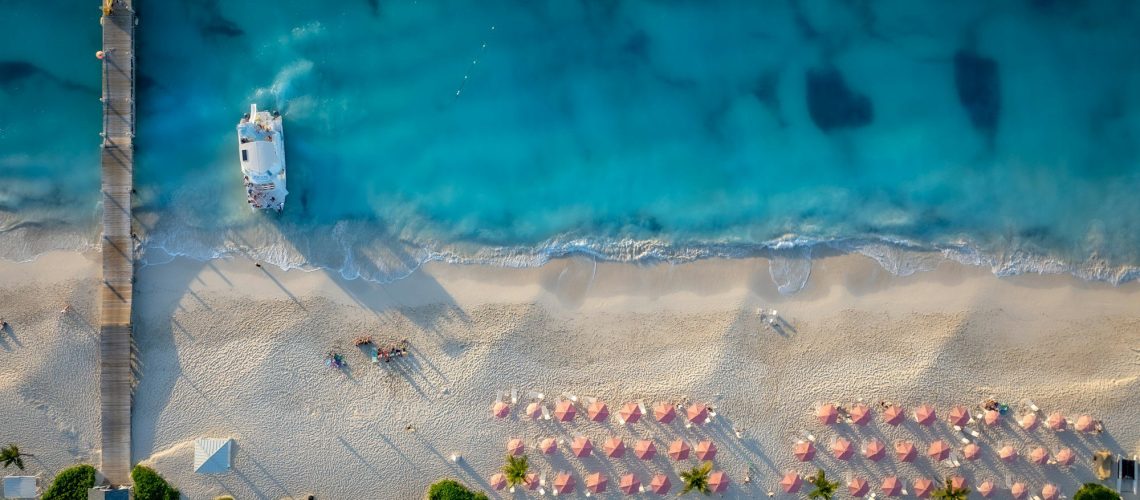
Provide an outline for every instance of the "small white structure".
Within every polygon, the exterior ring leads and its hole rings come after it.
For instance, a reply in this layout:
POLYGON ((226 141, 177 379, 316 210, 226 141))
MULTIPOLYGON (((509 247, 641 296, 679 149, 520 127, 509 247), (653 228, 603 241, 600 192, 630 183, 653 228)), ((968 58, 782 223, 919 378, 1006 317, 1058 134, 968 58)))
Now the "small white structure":
POLYGON ((247 201, 253 209, 273 209, 281 212, 287 193, 286 182, 282 119, 279 113, 274 112, 258 111, 256 105, 251 105, 250 113, 240 121, 237 127, 239 142, 239 157, 247 194, 247 201))
POLYGON ((34 499, 39 497, 37 477, 33 476, 7 476, 3 478, 3 498, 12 499, 34 499))
POLYGON ((232 440, 217 438, 199 438, 194 443, 194 472, 207 474, 218 473, 227 473, 231 467, 232 440))
POLYGON ((88 489, 88 500, 133 500, 133 489, 129 487, 112 488, 107 486, 99 486, 88 489))

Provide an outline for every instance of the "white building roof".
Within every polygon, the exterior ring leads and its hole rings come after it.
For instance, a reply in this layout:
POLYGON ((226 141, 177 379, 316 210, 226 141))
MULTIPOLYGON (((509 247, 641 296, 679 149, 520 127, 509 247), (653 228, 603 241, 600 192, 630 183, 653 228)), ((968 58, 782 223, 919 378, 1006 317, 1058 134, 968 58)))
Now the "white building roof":
POLYGON ((241 165, 243 171, 258 183, 272 182, 271 177, 280 173, 282 166, 277 154, 277 148, 273 142, 265 141, 252 141, 240 144, 241 165), (265 177, 265 182, 258 182, 254 177, 265 177))
POLYGON ((231 439, 207 438, 200 438, 194 442, 194 472, 207 474, 214 473, 224 473, 229 471, 231 466, 231 439))
POLYGON ((7 476, 3 478, 3 497, 10 499, 38 498, 37 485, 37 478, 34 476, 7 476))

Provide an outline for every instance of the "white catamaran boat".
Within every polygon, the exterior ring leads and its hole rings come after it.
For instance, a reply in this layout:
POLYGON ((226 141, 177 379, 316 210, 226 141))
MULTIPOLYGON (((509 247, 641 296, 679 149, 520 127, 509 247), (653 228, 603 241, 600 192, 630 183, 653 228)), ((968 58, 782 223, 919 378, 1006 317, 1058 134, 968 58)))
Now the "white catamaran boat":
POLYGON ((254 209, 273 209, 279 212, 283 209, 285 199, 287 194, 282 121, 280 114, 276 112, 258 111, 256 104, 252 104, 249 115, 244 116, 237 126, 239 145, 240 162, 249 204, 254 209))

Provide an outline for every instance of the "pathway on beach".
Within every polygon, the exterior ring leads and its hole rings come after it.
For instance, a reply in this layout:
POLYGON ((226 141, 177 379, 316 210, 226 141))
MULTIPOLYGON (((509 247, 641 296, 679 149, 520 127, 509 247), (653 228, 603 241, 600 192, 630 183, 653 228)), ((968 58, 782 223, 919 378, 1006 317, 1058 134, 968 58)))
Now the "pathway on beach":
POLYGON ((115 0, 112 13, 100 19, 103 26, 103 138, 101 160, 104 235, 102 239, 103 283, 101 294, 100 338, 101 470, 112 484, 129 484, 131 423, 131 310, 133 267, 133 243, 131 233, 131 197, 133 170, 134 102, 134 30, 135 18, 131 0, 115 0))

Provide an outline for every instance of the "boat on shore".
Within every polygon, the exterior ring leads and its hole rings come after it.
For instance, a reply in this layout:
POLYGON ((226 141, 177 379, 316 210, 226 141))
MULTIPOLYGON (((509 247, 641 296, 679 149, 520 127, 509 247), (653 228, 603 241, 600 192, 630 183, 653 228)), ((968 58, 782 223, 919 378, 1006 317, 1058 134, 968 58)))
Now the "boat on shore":
POLYGON ((237 125, 240 163, 247 195, 247 203, 255 210, 273 209, 279 212, 283 209, 287 194, 282 119, 278 112, 258 111, 256 104, 251 104, 249 115, 245 115, 237 125))

